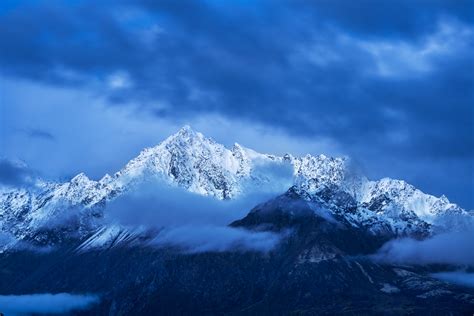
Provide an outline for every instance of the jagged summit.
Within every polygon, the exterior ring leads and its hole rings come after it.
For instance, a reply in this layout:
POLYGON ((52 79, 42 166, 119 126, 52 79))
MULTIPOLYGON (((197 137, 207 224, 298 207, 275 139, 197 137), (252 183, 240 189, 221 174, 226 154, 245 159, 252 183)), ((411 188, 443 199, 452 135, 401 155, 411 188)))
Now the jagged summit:
POLYGON ((191 133, 189 134, 194 134, 198 133, 196 132, 192 129, 190 125, 186 124, 185 125, 184 124, 176 134, 184 134, 182 133, 186 134, 191 133))
POLYGON ((137 157, 133 159, 120 171, 114 177, 123 179, 122 184, 140 180, 144 177, 161 177, 170 182, 185 188, 192 192, 205 195, 210 195, 222 199, 234 198, 242 191, 239 185, 239 179, 250 176, 252 161, 256 159, 269 159, 269 156, 257 153, 241 146, 235 146, 229 149, 200 133, 193 130, 188 126, 184 126, 176 134, 172 135, 156 146, 143 150, 137 157))
POLYGON ((468 214, 445 197, 438 198, 424 193, 404 181, 385 178, 378 181, 370 181, 362 175, 351 171, 348 158, 306 155, 298 158, 290 154, 279 156, 259 153, 236 143, 230 149, 195 131, 187 125, 156 146, 144 149, 138 156, 127 163, 125 167, 111 176, 107 174, 99 181, 91 180, 82 172, 66 183, 48 183, 40 181, 37 188, 31 191, 20 189, 0 193, 0 232, 5 232, 21 239, 32 234, 45 223, 71 207, 79 207, 92 210, 103 210, 107 202, 128 191, 132 190, 144 181, 157 179, 173 186, 179 186, 191 192, 216 198, 220 200, 235 199, 253 187, 268 187, 278 185, 275 181, 281 181, 272 177, 270 170, 274 167, 289 166, 293 171, 293 190, 308 201, 317 201, 324 204, 331 211, 345 217, 352 225, 369 227, 375 233, 382 230, 398 234, 408 234, 414 230, 425 229, 460 222, 444 219, 452 214, 468 214), (267 165, 272 168, 260 168, 267 165))
POLYGON ((203 134, 194 130, 188 125, 184 125, 183 127, 179 129, 176 133, 170 136, 161 143, 170 143, 177 142, 182 144, 183 143, 193 143, 202 141, 206 141, 208 142, 213 141, 209 138, 206 138, 203 134))

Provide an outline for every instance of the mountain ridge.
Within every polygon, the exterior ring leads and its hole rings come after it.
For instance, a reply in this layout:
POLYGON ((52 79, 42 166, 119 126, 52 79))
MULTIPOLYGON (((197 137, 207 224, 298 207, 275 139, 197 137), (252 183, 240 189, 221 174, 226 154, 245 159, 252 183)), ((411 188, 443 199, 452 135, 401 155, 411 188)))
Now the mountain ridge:
POLYGON ((93 224, 96 218, 100 218, 107 202, 133 189, 140 183, 152 179, 158 179, 172 186, 177 186, 194 193, 222 200, 237 199, 246 193, 245 184, 249 182, 256 186, 273 186, 275 182, 267 172, 259 172, 259 166, 291 167, 293 187, 300 196, 308 201, 323 201, 328 209, 335 213, 341 213, 354 225, 368 226, 374 233, 386 231, 402 236, 418 232, 420 227, 428 234, 438 230, 462 229, 455 227, 444 227, 460 221, 451 220, 452 216, 461 216, 471 221, 473 216, 443 196, 439 198, 424 193, 404 181, 386 178, 376 181, 369 180, 363 175, 352 173, 348 157, 328 157, 324 155, 295 157, 290 154, 279 156, 260 153, 237 144, 229 149, 189 127, 185 126, 156 146, 143 149, 138 156, 128 162, 122 169, 111 176, 107 174, 98 181, 91 180, 82 172, 63 184, 38 181, 35 190, 18 189, 0 195, 0 232, 11 234, 13 239, 31 238, 38 228, 46 225, 66 209, 85 208, 87 216, 81 216, 79 226, 93 224), (347 205, 353 205, 355 211, 347 212, 347 205), (447 215, 448 221, 440 220, 447 215))

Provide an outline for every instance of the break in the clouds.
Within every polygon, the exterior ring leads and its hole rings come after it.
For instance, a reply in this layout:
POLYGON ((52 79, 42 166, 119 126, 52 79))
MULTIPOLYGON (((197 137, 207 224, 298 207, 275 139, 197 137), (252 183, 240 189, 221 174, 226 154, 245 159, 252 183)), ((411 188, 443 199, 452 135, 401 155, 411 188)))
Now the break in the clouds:
MULTIPOLYGON (((94 137, 108 134, 97 129, 93 119, 98 109, 89 100, 70 98, 64 107, 73 108, 77 116, 63 118, 60 113, 45 113, 28 122, 11 108, 28 97, 14 85, 25 80, 31 84, 66 89, 73 94, 85 91, 113 112, 126 113, 131 122, 122 124, 125 130, 136 123, 155 121, 157 126, 142 124, 152 133, 160 129, 161 134, 175 126, 212 116, 245 128, 233 130, 235 140, 246 145, 238 133, 260 126, 263 131, 278 131, 284 139, 304 143, 316 140, 323 146, 318 151, 342 152, 360 161, 371 177, 387 176, 406 179, 425 191, 438 195, 445 194, 452 200, 468 208, 473 208, 474 136, 473 118, 474 48, 473 1, 383 1, 365 0, 352 3, 345 1, 238 1, 233 3, 214 1, 106 1, 54 2, 41 1, 5 1, 0 6, 0 63, 7 100, 0 101, 9 121, 21 122, 23 128, 40 129, 54 135, 56 142, 45 142, 46 137, 26 137, 2 127, 2 137, 10 157, 25 149, 11 149, 29 145, 29 160, 42 159, 45 149, 57 148, 58 161, 65 161, 78 151, 74 138, 92 139, 102 144, 80 150, 81 155, 96 155, 97 149, 110 167, 125 163, 125 153, 115 155, 117 148, 132 148, 131 143, 153 145, 162 138, 136 133, 121 140, 105 141, 94 137), (57 134, 58 125, 72 126, 68 132, 57 134)), ((65 95, 53 94, 28 100, 28 106, 39 112, 65 95)), ((61 162, 52 173, 75 173, 76 169, 61 162)), ((116 128, 116 124, 105 119, 98 129, 104 130, 116 128)), ((219 126, 213 132, 207 123, 212 137, 218 136, 219 126)))
POLYGON ((49 294, 51 293, 45 293, 43 294, 11 295, 0 295, 0 311, 6 315, 60 314, 63 314, 81 310, 86 310, 95 304, 99 302, 99 297, 95 295, 81 295, 65 293, 49 294))

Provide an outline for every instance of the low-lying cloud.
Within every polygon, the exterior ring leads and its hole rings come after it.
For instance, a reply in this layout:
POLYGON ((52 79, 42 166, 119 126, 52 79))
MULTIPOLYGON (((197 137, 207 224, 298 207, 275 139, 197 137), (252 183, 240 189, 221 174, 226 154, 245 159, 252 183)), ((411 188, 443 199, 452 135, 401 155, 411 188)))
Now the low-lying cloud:
POLYGON ((156 182, 151 182, 141 185, 132 192, 127 193, 111 202, 108 208, 106 216, 111 220, 115 220, 124 225, 140 226, 141 225, 155 227, 187 225, 194 224, 196 225, 203 224, 226 225, 235 220, 245 216, 252 207, 272 196, 271 194, 262 193, 255 193, 233 200, 227 200, 221 201, 213 197, 205 196, 189 192, 184 189, 177 187, 173 187, 164 183, 156 182))
POLYGON ((106 215, 106 220, 126 226, 138 227, 159 228, 161 232, 153 243, 157 246, 175 246, 189 252, 244 250, 259 251, 268 251, 277 244, 279 237, 273 233, 249 231, 226 226, 232 222, 243 217, 256 205, 284 192, 291 185, 293 176, 291 166, 275 164, 277 165, 260 165, 255 171, 254 176, 261 178, 265 177, 265 183, 257 186, 250 181, 244 183, 242 194, 232 200, 219 200, 213 197, 199 195, 169 184, 162 180, 144 182, 137 188, 119 197, 110 203, 106 215))
POLYGON ((6 232, 0 232, 0 253, 6 249, 10 249, 10 247, 14 245, 14 249, 17 251, 29 251, 39 253, 48 253, 56 249, 52 246, 42 246, 36 245, 29 241, 21 240, 17 239, 13 234, 6 232))
POLYGON ((65 313, 77 310, 86 310, 99 302, 99 297, 95 295, 78 295, 66 293, 62 293, 54 294, 46 293, 44 294, 12 295, 0 295, 0 312, 1 312, 7 315, 19 315, 42 314, 54 314, 65 313))
POLYGON ((375 259, 388 262, 415 264, 443 264, 466 265, 474 265, 474 233, 474 229, 470 229, 462 232, 455 232, 439 234, 424 240, 417 240, 410 238, 397 239, 388 242, 382 246, 378 253, 374 255, 375 259))
POLYGON ((244 192, 232 200, 219 200, 213 197, 196 194, 179 187, 171 185, 161 180, 144 182, 132 191, 120 196, 109 204, 107 216, 110 220, 115 220, 122 224, 129 225, 141 225, 158 227, 169 226, 178 226, 194 224, 217 225, 225 225, 246 215, 256 205, 285 192, 291 186, 293 178, 291 166, 287 164, 278 164, 273 166, 269 165, 263 165, 258 168, 257 176, 261 177, 265 176, 266 182, 262 185, 257 185, 250 180, 243 183, 244 192))
POLYGON ((239 251, 254 251, 267 252, 276 246, 280 239, 279 235, 269 232, 254 232, 243 229, 219 226, 182 226, 177 228, 166 229, 157 236, 153 243, 158 246, 168 246, 177 247, 188 253, 210 252, 239 251))

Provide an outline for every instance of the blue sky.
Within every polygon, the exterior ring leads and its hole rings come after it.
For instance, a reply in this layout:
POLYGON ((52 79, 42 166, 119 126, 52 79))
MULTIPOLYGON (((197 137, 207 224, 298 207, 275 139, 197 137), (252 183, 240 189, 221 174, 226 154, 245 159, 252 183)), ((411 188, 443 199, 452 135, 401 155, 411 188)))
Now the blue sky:
POLYGON ((34 173, 47 177, 65 179, 83 170, 94 179, 117 170, 144 147, 154 145, 186 123, 225 144, 237 142, 261 151, 277 153, 348 155, 373 179, 387 176, 404 179, 429 193, 446 196, 465 207, 474 209, 474 1, 386 1, 364 0, 354 2, 341 0, 299 1, 146 1, 86 1, 19 1, 5 0, 0 3, 0 154, 6 181, 15 182, 15 175, 28 171, 10 166, 7 161, 24 161, 34 173))

